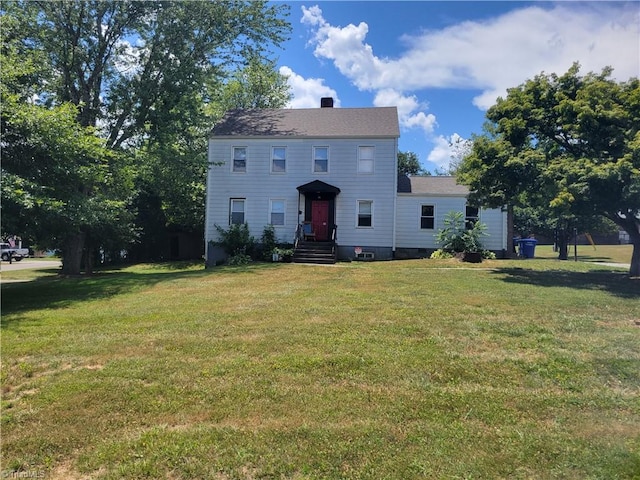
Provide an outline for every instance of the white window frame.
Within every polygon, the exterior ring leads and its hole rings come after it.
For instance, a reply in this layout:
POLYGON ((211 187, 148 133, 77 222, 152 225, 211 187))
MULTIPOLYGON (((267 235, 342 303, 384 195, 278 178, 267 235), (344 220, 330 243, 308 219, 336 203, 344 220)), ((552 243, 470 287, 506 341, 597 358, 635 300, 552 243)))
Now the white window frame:
POLYGON ((229 224, 230 226, 235 224, 240 225, 246 223, 246 198, 230 198, 229 205, 229 224), (242 222, 233 222, 233 213, 242 213, 242 222), (234 205, 242 203, 242 210, 234 210, 234 205))
POLYGON ((375 174, 375 147, 368 145, 363 145, 358 147, 358 174, 375 174), (371 151, 371 158, 363 158, 363 151, 371 151), (368 167, 367 169, 363 168, 363 165, 370 165, 370 170, 368 167))
POLYGON ((286 226, 286 199, 270 199, 269 204, 269 217, 268 221, 270 225, 272 225, 277 228, 278 227, 282 227, 286 226), (273 223, 273 215, 274 213, 282 215, 282 223, 277 224, 273 223), (282 212, 274 212, 274 203, 279 202, 282 204, 282 212))
POLYGON ((422 232, 422 230, 435 230, 436 222, 436 204, 431 204, 423 203, 425 204, 420 204, 419 209, 419 228, 422 232), (433 226, 429 228, 422 226, 422 221, 424 219, 431 218, 433 222, 433 226), (427 216, 423 215, 423 207, 432 207, 432 216, 427 216))
POLYGON ((367 199, 356 200, 356 228, 372 229, 374 226, 374 201, 367 199), (360 225, 361 209, 361 205, 370 204, 370 212, 369 214, 370 218, 370 225, 360 225))
POLYGON ((287 170, 287 146, 273 146, 271 150, 271 159, 270 172, 273 174, 285 174, 287 170), (283 170, 279 171, 274 168, 275 162, 277 160, 284 162, 283 170), (275 151, 280 149, 284 151, 284 157, 276 159, 275 151))
POLYGON ((472 205, 468 204, 466 204, 464 213, 465 217, 465 227, 466 229, 470 229, 474 226, 471 222, 475 223, 480 221, 481 210, 480 207, 476 207, 472 205), (478 210, 477 211, 477 215, 469 215, 468 209, 470 208, 478 210))
MULTIPOLYGON (((314 146, 313 148, 312 169, 312 173, 322 175, 328 174, 330 170, 330 150, 328 146, 314 146), (316 165, 317 157, 316 152, 321 149, 326 151, 326 171, 316 170, 316 165)), ((323 160, 325 159, 320 159, 323 160)))
POLYGON ((245 146, 233 146, 231 154, 231 172, 237 174, 244 174, 247 172, 248 156, 248 148, 245 146), (236 160, 243 160, 240 158, 236 159, 236 150, 244 150, 244 169, 236 170, 236 160))

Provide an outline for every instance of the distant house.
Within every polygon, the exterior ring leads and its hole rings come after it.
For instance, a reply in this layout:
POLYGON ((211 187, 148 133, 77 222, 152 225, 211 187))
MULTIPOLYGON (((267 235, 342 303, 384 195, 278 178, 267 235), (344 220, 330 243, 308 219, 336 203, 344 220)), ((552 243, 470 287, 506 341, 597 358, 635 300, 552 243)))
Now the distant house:
POLYGON ((397 177, 397 162, 399 130, 397 109, 393 107, 371 108, 333 108, 332 99, 322 99, 322 109, 271 109, 231 111, 212 129, 209 141, 205 240, 207 265, 214 265, 224 258, 223 252, 212 243, 218 240, 217 225, 226 229, 233 224, 247 223, 252 235, 259 239, 266 225, 273 225, 279 242, 297 244, 299 251, 328 248, 335 259, 349 259, 358 256, 381 259, 421 255, 436 248, 433 236, 442 223, 443 216, 452 209, 473 213, 491 227, 487 246, 499 252, 506 248, 506 214, 499 211, 474 209, 466 205, 467 188, 455 184, 451 177, 397 177), (312 236, 302 235, 306 229, 312 236))

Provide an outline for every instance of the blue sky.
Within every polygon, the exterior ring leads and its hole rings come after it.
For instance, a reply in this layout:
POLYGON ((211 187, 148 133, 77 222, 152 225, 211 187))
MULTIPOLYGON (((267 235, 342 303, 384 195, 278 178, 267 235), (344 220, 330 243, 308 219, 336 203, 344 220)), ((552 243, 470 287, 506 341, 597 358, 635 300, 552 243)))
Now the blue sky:
POLYGON ((606 65, 614 67, 614 78, 621 81, 640 75, 640 3, 607 1, 594 2, 422 1, 341 1, 307 2, 290 2, 292 31, 291 39, 277 53, 280 72, 288 76, 293 95, 290 108, 318 107, 321 96, 333 96, 338 107, 398 106, 401 127, 400 150, 416 152, 425 168, 431 171, 447 169, 452 154, 450 144, 481 132, 486 109, 510 87, 517 86, 540 72, 563 74, 576 60, 582 64, 582 72, 599 71, 606 65))

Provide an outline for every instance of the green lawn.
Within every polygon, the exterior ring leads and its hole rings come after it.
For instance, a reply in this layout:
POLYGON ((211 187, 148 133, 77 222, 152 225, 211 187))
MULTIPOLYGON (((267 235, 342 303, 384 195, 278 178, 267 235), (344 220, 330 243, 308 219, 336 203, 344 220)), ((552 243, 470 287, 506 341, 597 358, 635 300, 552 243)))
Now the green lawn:
MULTIPOLYGON (((595 262, 608 262, 626 264, 630 263, 632 254, 633 246, 629 244, 624 245, 595 245, 595 247, 590 245, 578 245, 577 251, 578 261, 595 262)), ((552 258, 557 259, 558 253, 553 251, 552 245, 541 245, 536 247, 535 252, 536 257, 545 258, 552 258)), ((575 258, 575 250, 573 244, 569 250, 569 259, 573 261, 575 258)))
POLYGON ((7 478, 100 479, 243 479, 266 478, 315 479, 511 478, 532 479, 640 479, 640 282, 627 278, 625 270, 583 263, 534 260, 484 262, 478 266, 431 260, 339 264, 329 267, 288 264, 263 264, 207 270, 188 264, 145 265, 104 272, 86 280, 39 274, 33 281, 2 284, 2 475, 7 478))

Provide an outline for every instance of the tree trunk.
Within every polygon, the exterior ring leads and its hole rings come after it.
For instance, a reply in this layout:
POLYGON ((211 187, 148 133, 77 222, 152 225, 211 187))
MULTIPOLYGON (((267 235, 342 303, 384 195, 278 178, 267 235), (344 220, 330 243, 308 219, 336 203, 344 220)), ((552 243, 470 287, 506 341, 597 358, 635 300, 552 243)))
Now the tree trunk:
POLYGON ((629 273, 630 277, 636 278, 640 278, 640 231, 628 231, 633 248, 629 273))
POLYGON ((62 274, 69 275, 79 275, 81 271, 82 260, 86 234, 81 232, 71 235, 66 239, 64 243, 62 267, 62 274))
POLYGON ((559 254, 558 257, 559 260, 568 260, 568 251, 569 237, 566 233, 566 231, 558 231, 556 241, 559 254))

